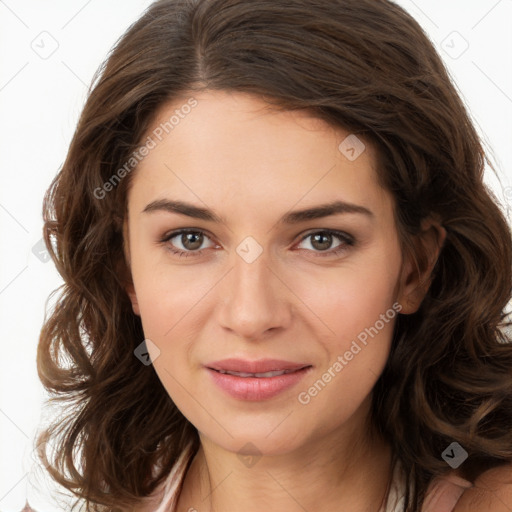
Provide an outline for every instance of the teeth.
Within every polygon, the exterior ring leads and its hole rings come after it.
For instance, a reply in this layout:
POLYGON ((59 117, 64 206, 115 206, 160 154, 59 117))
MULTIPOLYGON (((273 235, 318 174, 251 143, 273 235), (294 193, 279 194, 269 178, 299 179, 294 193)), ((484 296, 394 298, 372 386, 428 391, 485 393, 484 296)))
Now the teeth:
POLYGON ((227 374, 240 377, 246 377, 244 378, 250 377, 255 378, 253 377, 260 378, 267 378, 281 375, 295 371, 296 370, 289 370, 271 371, 262 373, 258 373, 236 372, 232 371, 218 370, 221 374, 227 374))

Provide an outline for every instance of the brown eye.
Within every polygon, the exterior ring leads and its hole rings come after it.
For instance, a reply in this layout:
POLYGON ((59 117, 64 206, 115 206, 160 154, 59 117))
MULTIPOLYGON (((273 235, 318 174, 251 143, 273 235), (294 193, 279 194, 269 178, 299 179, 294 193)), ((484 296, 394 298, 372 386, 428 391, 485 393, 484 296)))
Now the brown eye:
POLYGON ((345 233, 329 230, 324 230, 322 231, 317 231, 309 234, 302 238, 301 244, 308 239, 310 240, 309 244, 311 249, 306 247, 307 250, 312 250, 313 252, 326 253, 325 255, 329 255, 338 254, 343 251, 348 250, 349 247, 354 245, 355 241, 351 236, 345 233), (339 241, 333 248, 333 244, 337 240, 339 241))
POLYGON ((311 236, 311 244, 315 249, 323 251, 329 249, 333 242, 333 236, 328 233, 318 233, 311 236))
POLYGON ((185 248, 185 249, 193 251, 198 250, 201 246, 203 242, 204 237, 201 233, 192 232, 188 233, 182 233, 179 239, 181 243, 185 248))
POLYGON ((202 247, 206 240, 211 240, 204 232, 196 230, 181 230, 179 231, 175 231, 164 236, 161 240, 162 243, 166 244, 171 251, 172 252, 181 256, 195 255, 200 254, 204 249, 216 246, 212 242, 209 247, 202 247))

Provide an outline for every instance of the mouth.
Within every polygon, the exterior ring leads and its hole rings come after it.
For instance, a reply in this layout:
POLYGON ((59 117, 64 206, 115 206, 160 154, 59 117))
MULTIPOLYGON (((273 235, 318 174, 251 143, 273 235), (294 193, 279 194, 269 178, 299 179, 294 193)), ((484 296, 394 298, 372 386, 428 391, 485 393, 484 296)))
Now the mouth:
POLYGON ((270 377, 274 375, 265 375, 272 372, 283 372, 288 373, 302 369, 311 365, 307 363, 294 362, 276 359, 265 359, 253 361, 235 358, 230 358, 209 363, 205 365, 208 368, 223 373, 235 374, 238 376, 247 377, 251 376, 262 377, 270 377))
POLYGON ((313 367, 313 365, 279 360, 271 360, 251 361, 236 359, 230 359, 204 365, 217 387, 234 399, 248 401, 257 401, 268 400, 297 385, 313 367))
POLYGON ((301 370, 310 367, 310 366, 305 366, 298 369, 284 370, 279 370, 264 372, 255 373, 245 372, 240 372, 224 370, 217 370, 214 368, 208 368, 219 373, 224 374, 231 375, 243 378, 269 378, 283 375, 301 370))

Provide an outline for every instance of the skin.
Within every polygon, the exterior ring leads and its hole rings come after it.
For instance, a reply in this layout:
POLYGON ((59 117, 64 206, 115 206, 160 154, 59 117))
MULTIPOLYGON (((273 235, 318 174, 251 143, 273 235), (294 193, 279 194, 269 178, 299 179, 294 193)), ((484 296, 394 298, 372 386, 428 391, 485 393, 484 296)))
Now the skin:
MULTIPOLYGON (((141 317, 145 335, 160 351, 150 350, 154 367, 170 397, 200 433, 201 447, 186 476, 178 511, 259 511, 348 510, 358 512, 379 510, 389 477, 390 448, 366 428, 372 390, 388 359, 395 317, 305 406, 298 401, 298 394, 309 389, 365 329, 370 327, 398 301, 403 315, 417 311, 425 292, 424 286, 445 237, 444 229, 434 222, 425 223, 421 238, 426 249, 433 255, 430 267, 418 272, 412 262, 402 257, 393 212, 393 197, 378 185, 376 155, 370 145, 352 162, 337 148, 349 133, 329 125, 305 112, 274 112, 260 99, 247 94, 208 91, 193 95, 199 103, 141 162, 133 175, 128 197, 128 212, 124 227, 125 252, 133 283, 126 287, 135 313, 141 317), (214 385, 203 364, 230 357, 249 359, 278 358, 314 366, 298 385, 266 401, 249 402, 233 398, 214 385), (277 223, 282 215, 337 200, 365 207, 373 214, 343 213, 288 226, 277 223), (142 212, 149 203, 161 199, 181 200, 214 211, 225 220, 220 224, 167 211, 142 212), (235 250, 250 235, 264 251, 250 264, 235 250), (180 235, 161 243, 163 236, 184 227, 206 234, 193 249, 180 235), (347 233, 356 240, 352 246, 333 235, 331 244, 310 236, 329 229, 347 233), (238 455, 249 441, 262 456, 249 468, 238 455), (174 255, 170 246, 192 253, 187 258, 174 255), (335 256, 333 250, 342 247, 343 251, 335 256)), ((185 99, 163 106, 148 134, 184 103, 185 99)))
POLYGON ((510 512, 512 509, 512 464, 506 464, 506 465, 494 468, 485 472, 476 479, 474 486, 463 493, 456 506, 453 512, 474 512, 478 511, 487 512, 510 512))

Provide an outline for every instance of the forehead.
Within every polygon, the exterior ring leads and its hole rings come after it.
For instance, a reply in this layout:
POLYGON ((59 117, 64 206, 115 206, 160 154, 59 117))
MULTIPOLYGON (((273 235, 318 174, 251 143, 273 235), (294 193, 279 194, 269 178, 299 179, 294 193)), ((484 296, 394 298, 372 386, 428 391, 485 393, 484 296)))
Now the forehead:
POLYGON ((232 205, 237 202, 242 206, 262 209, 273 203, 292 205, 300 201, 302 206, 339 199, 385 208, 390 205, 390 197, 379 185, 377 179, 377 164, 374 150, 369 144, 340 128, 336 128, 306 111, 277 111, 262 99, 248 94, 219 91, 207 91, 178 99, 164 105, 158 110, 143 140, 152 139, 153 147, 139 164, 132 177, 130 194, 148 200, 178 193, 196 201, 203 198, 218 205, 232 205))

